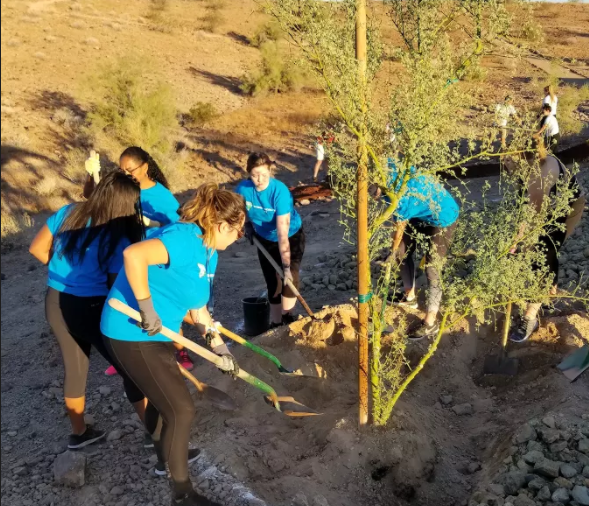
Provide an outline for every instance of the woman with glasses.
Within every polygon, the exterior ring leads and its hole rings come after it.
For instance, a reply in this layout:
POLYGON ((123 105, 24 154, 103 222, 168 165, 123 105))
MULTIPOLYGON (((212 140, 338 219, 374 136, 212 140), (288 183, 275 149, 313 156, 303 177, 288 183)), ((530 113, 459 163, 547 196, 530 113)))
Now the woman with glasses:
MULTIPOLYGON (((273 161, 264 153, 254 153, 249 156, 247 163, 248 180, 244 181, 237 187, 236 192, 244 197, 247 211, 247 221, 244 232, 252 245, 255 236, 262 245, 283 268, 285 279, 289 279, 298 289, 300 268, 305 248, 305 237, 300 216, 294 206, 294 200, 287 186, 272 176, 273 161)), ((272 265, 259 250, 258 256, 267 286, 270 305, 271 326, 275 327, 294 322, 294 317, 291 312, 296 303, 296 297, 290 288, 283 283, 272 265)))
MULTIPOLYGON (((204 506, 213 504, 195 492, 189 478, 188 468, 190 431, 195 409, 190 392, 177 365, 173 342, 160 333, 163 325, 177 333, 188 311, 191 319, 203 337, 214 324, 207 308, 211 285, 217 265, 217 251, 224 250, 241 236, 245 218, 244 200, 234 193, 219 189, 215 184, 207 183, 198 188, 194 197, 183 206, 181 220, 176 223, 160 229, 148 240, 131 246, 124 251, 124 265, 109 295, 129 305, 141 313, 140 326, 108 305, 104 308, 101 325, 107 346, 121 367, 146 395, 149 400, 144 423, 154 440, 159 459, 168 466, 172 481, 173 504, 185 506, 204 506), (158 427, 161 414, 161 432, 158 427)), ((217 335, 210 344, 214 352, 223 358, 223 371, 232 374, 239 372, 238 366, 221 338, 217 335)))
MULTIPOLYGON (((29 252, 48 268, 49 276, 45 307, 47 320, 60 346, 65 369, 64 398, 72 429, 68 445, 69 449, 78 449, 96 442, 104 437, 104 432, 86 426, 84 418, 86 385, 91 351, 93 347, 112 365, 113 360, 105 347, 100 330, 100 318, 109 289, 123 264, 123 250, 128 246, 141 240, 144 235, 139 203, 140 193, 139 185, 131 177, 120 172, 113 172, 106 176, 97 186, 91 197, 85 202, 67 205, 51 216, 32 242, 29 252)), ((141 419, 144 419, 145 405, 144 395, 124 373, 123 380, 127 397, 134 406, 141 419)))

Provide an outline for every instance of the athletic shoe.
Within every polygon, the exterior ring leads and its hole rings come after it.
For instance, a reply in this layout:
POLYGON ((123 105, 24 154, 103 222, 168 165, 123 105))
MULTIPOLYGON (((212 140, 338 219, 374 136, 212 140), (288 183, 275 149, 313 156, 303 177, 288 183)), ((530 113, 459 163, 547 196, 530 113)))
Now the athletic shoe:
POLYGON ((513 342, 520 343, 528 340, 531 335, 539 328, 539 322, 537 318, 529 318, 525 316, 520 320, 519 325, 513 329, 508 338, 513 342))
POLYGON ((289 325, 294 322, 296 321, 296 317, 291 313, 289 312, 282 315, 282 325, 289 325))
POLYGON ((436 321, 432 326, 428 326, 423 320, 417 327, 409 331, 408 339, 411 341, 418 341, 431 336, 437 334, 440 328, 439 323, 436 321))
POLYGON ((177 352, 177 360, 179 364, 187 370, 189 371, 193 370, 194 366, 194 364, 187 352, 185 350, 181 350, 177 352))
POLYGON ((416 296, 408 300, 406 293, 395 292, 397 293, 389 294, 387 299, 390 304, 405 308, 416 309, 418 308, 418 302, 416 296))
POLYGON ((172 499, 171 505, 174 506, 222 506, 220 503, 214 502, 199 494, 194 491, 178 499, 172 499))
POLYGON ((154 442, 151 435, 148 433, 146 433, 144 439, 143 445, 145 449, 150 449, 154 448, 154 442))
MULTIPOLYGON (((165 463, 158 461, 154 467, 154 471, 157 476, 167 476, 167 467, 165 463)), ((191 464, 197 460, 201 452, 199 449, 189 449, 188 456, 188 464, 191 464)))
POLYGON ((70 434, 68 445, 68 449, 74 450, 83 448, 97 442, 105 437, 106 433, 107 432, 94 429, 87 425, 86 430, 83 434, 79 435, 70 434))
POLYGON ((104 373, 107 376, 113 376, 118 374, 118 373, 114 366, 110 365, 104 373))

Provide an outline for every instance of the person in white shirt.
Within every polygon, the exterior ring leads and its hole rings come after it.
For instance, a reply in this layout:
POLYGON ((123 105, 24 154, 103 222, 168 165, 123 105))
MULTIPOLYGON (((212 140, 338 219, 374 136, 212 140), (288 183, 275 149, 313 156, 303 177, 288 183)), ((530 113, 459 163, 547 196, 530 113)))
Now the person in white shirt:
POLYGON ((551 115, 557 117, 557 112, 558 98, 555 93, 553 85, 549 85, 544 88, 544 91, 546 95, 542 102, 542 106, 547 105, 551 105, 551 115))
POLYGON ((506 148, 507 126, 509 121, 512 116, 517 118, 517 113, 515 108, 512 103, 512 96, 506 96, 503 104, 497 104, 496 109, 496 117, 497 125, 500 129, 501 135, 501 146, 506 148))
POLYGON ((550 105, 544 104, 542 109, 543 115, 540 125, 540 130, 533 137, 538 141, 543 140, 546 147, 554 151, 560 139, 560 135, 558 122, 556 118, 552 113, 552 109, 550 105))

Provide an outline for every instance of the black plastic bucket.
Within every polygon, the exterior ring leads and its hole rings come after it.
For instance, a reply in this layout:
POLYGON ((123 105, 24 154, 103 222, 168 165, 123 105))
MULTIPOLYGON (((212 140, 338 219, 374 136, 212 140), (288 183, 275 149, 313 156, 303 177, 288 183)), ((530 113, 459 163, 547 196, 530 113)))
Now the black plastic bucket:
POLYGON ((261 334, 268 330, 269 326, 269 315, 270 313, 268 300, 266 298, 262 299, 258 297, 252 297, 242 299, 244 316, 244 333, 248 336, 256 336, 261 334))

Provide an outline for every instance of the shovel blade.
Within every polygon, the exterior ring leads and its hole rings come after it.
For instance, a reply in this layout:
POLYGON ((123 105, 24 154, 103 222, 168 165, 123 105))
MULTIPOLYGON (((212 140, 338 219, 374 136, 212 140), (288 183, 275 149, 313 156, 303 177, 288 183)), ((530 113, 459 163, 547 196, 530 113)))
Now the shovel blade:
POLYGON ((484 374, 497 375, 514 376, 518 374, 519 362, 516 358, 509 358, 501 354, 499 355, 491 355, 486 357, 485 360, 483 370, 484 374))
POLYGON ((199 393, 203 399, 218 409, 224 411, 234 411, 238 409, 238 407, 233 398, 226 393, 216 388, 212 387, 208 385, 203 384, 203 389, 199 393))
POLYGON ((300 403, 290 396, 277 397, 279 405, 278 407, 274 400, 268 396, 265 396, 265 401, 284 414, 291 417, 300 417, 319 416, 322 414, 300 403))

